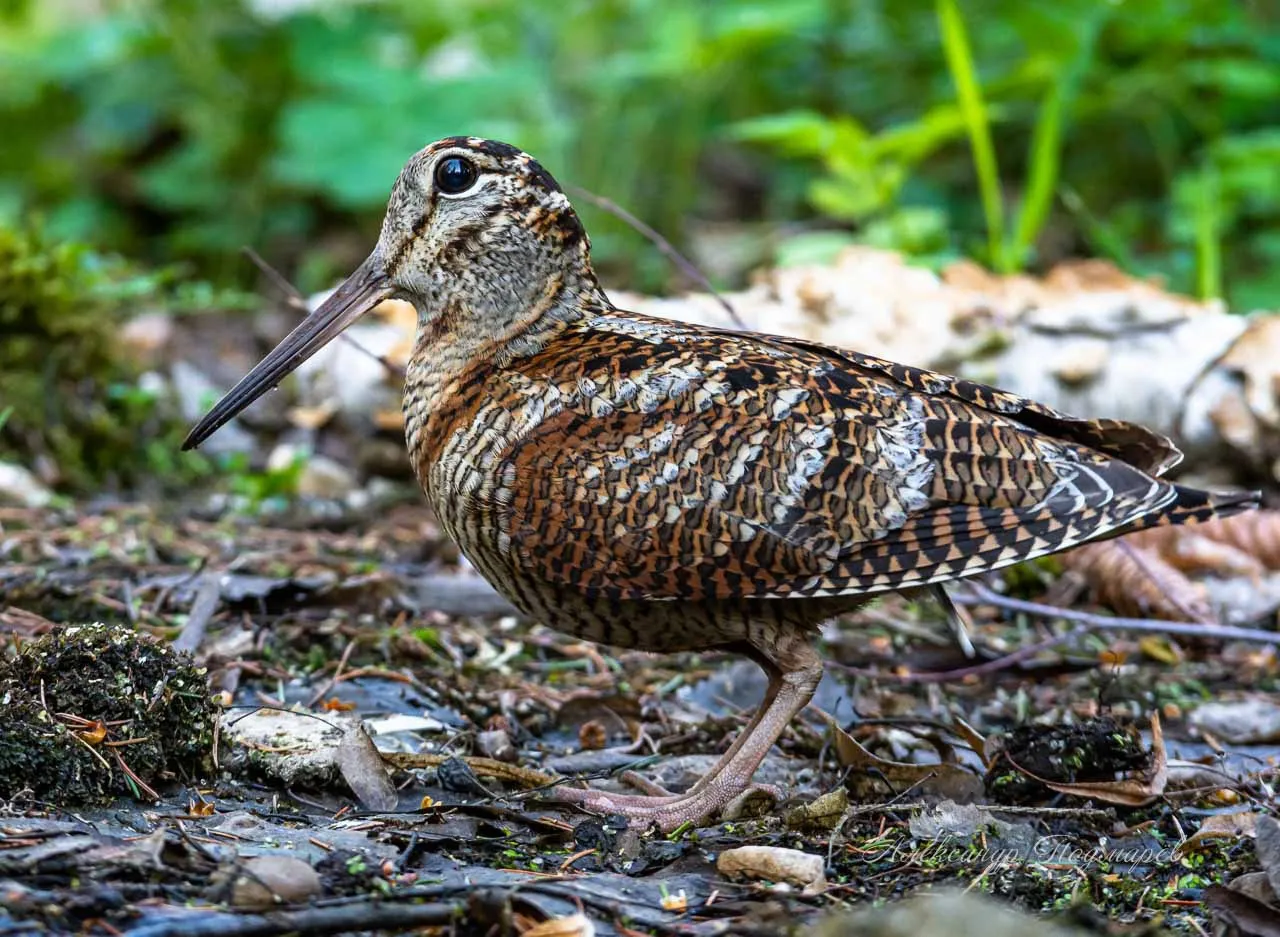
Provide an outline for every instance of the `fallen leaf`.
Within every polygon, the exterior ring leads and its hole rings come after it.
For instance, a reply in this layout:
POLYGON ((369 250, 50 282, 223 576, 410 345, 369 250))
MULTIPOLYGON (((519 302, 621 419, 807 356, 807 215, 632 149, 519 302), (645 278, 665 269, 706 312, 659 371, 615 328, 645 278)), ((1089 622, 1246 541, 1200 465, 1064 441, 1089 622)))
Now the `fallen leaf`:
POLYGON ((595 931, 593 923, 581 912, 563 917, 549 919, 520 932, 521 937, 594 937, 595 931))
POLYGON ((1235 927, 1236 933, 1245 937, 1280 937, 1280 917, 1275 908, 1254 898, 1220 885, 1212 885, 1204 890, 1204 902, 1210 907, 1216 920, 1235 927))
POLYGON ((1254 838, 1258 815, 1249 811, 1225 814, 1216 814, 1207 818, 1197 832, 1180 844, 1174 852, 1180 857, 1210 841, 1227 839, 1254 838))
POLYGON ((796 830, 813 830, 830 831, 836 828, 842 819, 849 803, 848 795, 845 788, 841 787, 836 790, 823 795, 810 802, 790 810, 786 816, 785 821, 788 828, 796 830))
POLYGON ((381 756, 362 726, 356 725, 346 731, 336 748, 336 763, 344 779, 361 804, 371 811, 386 811, 395 809, 398 803, 398 796, 395 788, 389 778, 381 756))
POLYGON ((913 785, 926 779, 950 777, 976 778, 973 773, 958 765, 945 763, 921 764, 892 761, 878 757, 863 746, 828 716, 829 724, 833 732, 837 757, 842 766, 865 771, 874 770, 893 784, 913 785))
POLYGON ((1204 588, 1163 559, 1155 549, 1134 543, 1128 536, 1080 547, 1062 555, 1063 567, 1079 574, 1091 588, 1096 601, 1123 615, 1215 624, 1216 619, 1208 603, 1204 588))

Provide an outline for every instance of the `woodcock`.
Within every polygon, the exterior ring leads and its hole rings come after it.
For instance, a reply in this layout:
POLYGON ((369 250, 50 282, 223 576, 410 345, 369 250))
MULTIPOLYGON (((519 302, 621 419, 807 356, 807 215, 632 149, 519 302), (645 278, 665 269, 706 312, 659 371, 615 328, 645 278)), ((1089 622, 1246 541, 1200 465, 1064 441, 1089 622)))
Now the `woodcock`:
POLYGON ((606 644, 652 651, 724 649, 743 653, 762 666, 770 681, 762 707, 711 771, 687 793, 624 794, 564 788, 558 796, 599 811, 672 827, 707 820, 752 786, 753 773, 788 723, 811 699, 823 670, 813 642, 818 625, 880 593, 935 584, 981 573, 1144 526, 1202 520, 1251 507, 1256 495, 1208 493, 1159 479, 1181 456, 1168 439, 1128 422, 1075 419, 1001 390, 805 340, 713 329, 629 313, 613 306, 592 271, 587 234, 566 196, 541 164, 511 145, 459 136, 438 141, 412 157, 394 184, 380 237, 371 255, 327 300, 230 391, 192 431, 184 447, 198 445, 379 302, 394 296, 415 304, 419 322, 404 393, 407 442, 414 469, 443 527, 481 574, 522 612, 556 629, 606 644))

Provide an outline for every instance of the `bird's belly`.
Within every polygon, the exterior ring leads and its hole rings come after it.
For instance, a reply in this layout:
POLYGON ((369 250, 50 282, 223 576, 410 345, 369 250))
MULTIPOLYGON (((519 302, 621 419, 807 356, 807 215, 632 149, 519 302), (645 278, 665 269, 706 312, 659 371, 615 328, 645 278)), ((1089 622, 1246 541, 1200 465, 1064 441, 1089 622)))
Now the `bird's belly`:
POLYGON ((514 553, 502 526, 501 506, 476 496, 485 486, 433 487, 428 490, 441 526, 480 575, 525 616, 562 633, 616 647, 661 652, 710 649, 764 640, 786 627, 813 628, 837 614, 856 607, 864 601, 856 597, 767 600, 613 600, 589 595, 539 576, 514 553))

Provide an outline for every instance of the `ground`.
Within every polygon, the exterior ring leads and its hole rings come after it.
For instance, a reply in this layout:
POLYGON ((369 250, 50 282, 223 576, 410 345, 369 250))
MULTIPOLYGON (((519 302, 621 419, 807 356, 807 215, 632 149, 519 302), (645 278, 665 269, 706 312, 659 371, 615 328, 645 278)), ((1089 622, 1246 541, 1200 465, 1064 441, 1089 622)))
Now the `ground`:
MULTIPOLYGON (((315 505, 253 518, 125 505, 0 510, 0 626, 19 647, 78 623, 104 622, 193 651, 222 713, 216 765, 163 772, 130 796, 67 804, 53 781, 3 791, 0 823, 0 933, 256 934, 455 927, 455 933, 576 933, 625 934, 786 933, 841 909, 896 902, 913 891, 957 886, 1099 931, 1208 933, 1216 886, 1258 869, 1253 822, 1205 822, 1219 814, 1265 817, 1274 810, 1275 747, 1219 743, 1187 718, 1204 701, 1277 691, 1275 654, 1251 645, 1093 633, 1001 665, 981 665, 1070 628, 990 606, 971 606, 977 659, 964 656, 932 603, 891 598, 822 632, 829 670, 812 708, 790 728, 760 773, 790 795, 764 815, 661 835, 548 802, 544 787, 570 775, 609 784, 627 766, 674 786, 690 784, 732 737, 764 686, 752 665, 723 654, 657 656, 588 646, 511 616, 466 567, 413 496, 353 514, 315 505), (717 867, 728 850, 750 844, 818 855, 825 887, 768 864, 754 878, 717 867), (389 784, 361 723, 396 768, 389 784)), ((111 743, 123 723, 46 706, 43 712, 87 746, 111 743)), ((1036 597, 1049 577, 1034 567, 996 585, 1036 597)))

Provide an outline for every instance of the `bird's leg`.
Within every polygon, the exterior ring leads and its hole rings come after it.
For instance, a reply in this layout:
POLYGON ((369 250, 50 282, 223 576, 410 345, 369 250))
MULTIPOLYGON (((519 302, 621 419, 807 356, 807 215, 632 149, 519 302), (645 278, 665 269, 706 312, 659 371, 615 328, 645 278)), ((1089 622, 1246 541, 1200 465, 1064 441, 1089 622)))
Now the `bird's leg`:
MULTIPOLYGON (((781 673, 771 661, 761 658, 757 661, 767 674, 769 681, 765 697, 729 747, 720 757, 714 766, 707 772, 685 793, 675 794, 648 780, 633 771, 624 772, 620 777, 623 781, 653 797, 672 799, 683 797, 698 791, 730 762, 760 722, 767 708, 771 705, 780 685, 781 673)), ((748 656, 756 657, 755 653, 749 653, 748 656)))
POLYGON ((683 795, 651 797, 613 794, 595 790, 562 790, 557 793, 560 798, 606 814, 620 814, 644 822, 655 822, 667 832, 689 822, 698 823, 710 818, 736 797, 751 788, 751 779, 767 753, 792 719, 811 699, 821 677, 822 662, 801 629, 784 625, 753 642, 753 658, 765 665, 770 677, 770 692, 758 718, 730 749, 713 770, 694 789, 683 795))

